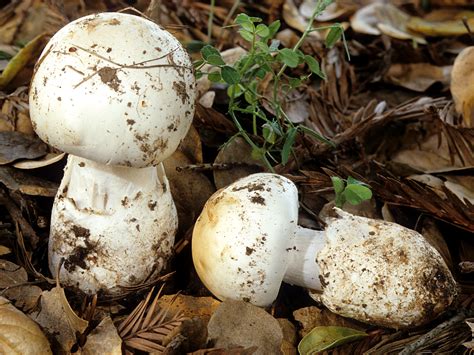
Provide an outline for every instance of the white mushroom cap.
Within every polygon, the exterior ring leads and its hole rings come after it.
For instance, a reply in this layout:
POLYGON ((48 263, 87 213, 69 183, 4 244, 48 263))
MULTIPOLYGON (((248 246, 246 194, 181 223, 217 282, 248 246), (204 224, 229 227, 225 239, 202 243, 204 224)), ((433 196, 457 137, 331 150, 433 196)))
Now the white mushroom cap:
POLYGON ((193 229, 192 252, 194 264, 199 276, 207 288, 219 299, 242 299, 259 306, 267 306, 275 300, 286 270, 298 215, 298 203, 296 187, 291 181, 279 175, 266 173, 261 173, 248 176, 215 193, 207 202, 193 229))
POLYGON ((158 164, 173 153, 190 126, 194 111, 195 91, 195 82, 190 58, 177 39, 154 23, 138 16, 119 13, 100 13, 78 19, 65 26, 54 35, 44 50, 36 66, 30 89, 30 113, 34 129, 45 142, 68 153, 109 165, 144 167, 158 164))
POLYGON ((325 231, 326 245, 317 255, 317 261, 321 270, 321 281, 323 293, 315 297, 336 313, 374 324, 396 328, 420 325, 432 320, 446 309, 453 301, 457 294, 456 283, 442 257, 418 232, 394 223, 355 216, 341 210, 336 209, 341 218, 329 220, 325 231))

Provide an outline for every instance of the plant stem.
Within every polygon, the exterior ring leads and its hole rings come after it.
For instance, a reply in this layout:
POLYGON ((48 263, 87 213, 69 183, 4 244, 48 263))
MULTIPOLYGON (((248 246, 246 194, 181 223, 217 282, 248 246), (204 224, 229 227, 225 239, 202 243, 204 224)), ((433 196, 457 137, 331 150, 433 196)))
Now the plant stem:
POLYGON ((210 3, 210 12, 209 14, 207 30, 208 30, 207 35, 208 39, 208 43, 211 43, 212 31, 213 22, 215 6, 215 0, 211 0, 210 3))
MULTIPOLYGON (((318 16, 323 12, 325 8, 322 6, 323 0, 318 0, 315 9, 312 14, 308 22, 307 26, 305 30, 297 42, 292 49, 293 52, 296 52, 300 47, 303 43, 306 38, 313 29, 313 22, 317 16, 318 16)), ((283 73, 287 66, 285 63, 280 70, 277 75, 278 79, 283 73)))

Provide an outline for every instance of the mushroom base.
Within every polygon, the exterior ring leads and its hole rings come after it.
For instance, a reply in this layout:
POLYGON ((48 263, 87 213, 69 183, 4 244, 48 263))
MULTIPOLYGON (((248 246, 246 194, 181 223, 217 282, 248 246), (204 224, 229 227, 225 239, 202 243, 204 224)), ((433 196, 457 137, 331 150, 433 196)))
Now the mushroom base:
POLYGON ((124 293, 124 287, 134 286, 155 278, 166 266, 171 255, 177 224, 177 214, 162 166, 138 169, 103 165, 89 160, 70 155, 65 170, 65 174, 58 191, 52 211, 49 247, 49 266, 52 273, 56 277, 60 262, 60 282, 66 285, 77 287, 86 293, 93 294, 100 291, 110 295, 118 295, 124 293))

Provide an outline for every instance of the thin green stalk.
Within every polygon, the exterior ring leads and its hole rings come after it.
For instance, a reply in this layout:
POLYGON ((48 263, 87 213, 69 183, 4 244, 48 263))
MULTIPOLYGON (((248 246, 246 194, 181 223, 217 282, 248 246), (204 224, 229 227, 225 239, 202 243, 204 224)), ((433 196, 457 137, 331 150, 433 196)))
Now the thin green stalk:
POLYGON ((211 0, 210 3, 210 14, 209 14, 207 30, 208 30, 207 35, 208 39, 208 43, 211 43, 212 37, 212 30, 213 22, 215 7, 215 0, 211 0))

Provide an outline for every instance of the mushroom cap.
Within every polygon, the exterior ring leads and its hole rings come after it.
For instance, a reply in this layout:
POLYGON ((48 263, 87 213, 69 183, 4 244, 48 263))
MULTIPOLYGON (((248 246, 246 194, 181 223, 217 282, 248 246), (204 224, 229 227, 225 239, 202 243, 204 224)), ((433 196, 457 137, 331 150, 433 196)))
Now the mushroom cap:
POLYGON ((394 223, 355 216, 341 210, 336 209, 341 218, 329 220, 325 234, 327 241, 326 246, 317 254, 317 261, 320 267, 323 292, 318 298, 333 312, 365 322, 393 328, 416 326, 429 322, 446 310, 456 297, 457 293, 456 283, 440 254, 417 232, 394 223))
POLYGON ((194 227, 192 243, 192 255, 195 268, 204 285, 219 299, 241 299, 258 306, 269 306, 276 298, 286 270, 295 229, 297 224, 298 208, 297 189, 291 181, 279 175, 267 173, 260 173, 245 177, 218 191, 208 200, 194 227))
POLYGON ((472 89, 472 83, 474 79, 474 46, 464 48, 455 59, 451 73, 451 82, 450 89, 455 105, 456 112, 463 114, 463 122, 466 127, 474 127, 474 92, 472 89))
POLYGON ((49 41, 36 65, 30 88, 30 114, 35 132, 47 143, 66 152, 104 164, 126 166, 139 168, 156 165, 172 154, 187 131, 193 118, 195 95, 195 81, 191 60, 177 39, 154 23, 141 17, 120 13, 100 13, 77 19, 59 30, 49 41))

